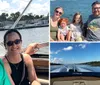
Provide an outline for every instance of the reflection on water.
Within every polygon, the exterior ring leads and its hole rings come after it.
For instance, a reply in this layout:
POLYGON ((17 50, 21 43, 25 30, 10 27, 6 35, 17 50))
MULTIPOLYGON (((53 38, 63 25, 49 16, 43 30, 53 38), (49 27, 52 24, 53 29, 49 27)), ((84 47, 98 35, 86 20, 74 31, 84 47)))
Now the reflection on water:
MULTIPOLYGON (((23 46, 23 48, 27 47, 30 43, 36 42, 39 43, 48 42, 49 40, 49 27, 40 27, 42 28, 37 28, 27 29, 17 30, 21 33, 23 40, 22 38, 23 42, 22 40, 23 46)), ((0 43, 3 42, 3 37, 6 31, 7 30, 3 31, 0 31, 0 43)), ((46 47, 42 49, 41 48, 39 52, 42 53, 48 53, 49 50, 48 47, 46 47)), ((1 54, 0 55, 4 54, 4 47, 0 45, 0 52, 1 54)))

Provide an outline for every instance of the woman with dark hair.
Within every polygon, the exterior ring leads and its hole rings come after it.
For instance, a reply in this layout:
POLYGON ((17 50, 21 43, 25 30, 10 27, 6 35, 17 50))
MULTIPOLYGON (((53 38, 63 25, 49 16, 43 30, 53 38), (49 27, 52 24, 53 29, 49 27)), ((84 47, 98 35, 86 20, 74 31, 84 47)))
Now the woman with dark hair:
POLYGON ((6 69, 10 80, 12 85, 40 85, 40 83, 38 82, 36 73, 33 65, 32 58, 31 59, 30 55, 23 53, 22 55, 21 51, 22 52, 21 46, 22 48, 22 39, 21 35, 17 30, 13 29, 12 29, 10 30, 9 30, 5 33, 4 38, 4 45, 7 51, 7 52, 4 59, 3 58, 4 64, 6 69))
POLYGON ((72 31, 72 41, 82 41, 83 35, 83 29, 82 31, 83 26, 82 15, 78 12, 74 14, 72 22, 70 25, 70 27, 72 31))
POLYGON ((57 7, 56 9, 55 7, 54 13, 50 20, 50 41, 57 41, 58 39, 57 38, 58 26, 58 22, 63 13, 64 12, 62 7, 57 7))

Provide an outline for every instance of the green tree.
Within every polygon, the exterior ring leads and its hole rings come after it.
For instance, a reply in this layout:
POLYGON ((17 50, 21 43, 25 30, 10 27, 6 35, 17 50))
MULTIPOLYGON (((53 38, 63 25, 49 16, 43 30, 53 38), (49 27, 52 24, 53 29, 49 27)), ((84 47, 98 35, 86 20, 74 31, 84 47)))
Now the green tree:
POLYGON ((35 19, 39 19, 39 15, 37 15, 36 14, 35 19))
POLYGON ((9 18, 11 19, 9 20, 16 21, 16 19, 20 16, 20 12, 15 12, 17 13, 11 13, 9 18))
POLYGON ((29 13, 28 16, 29 19, 33 19, 33 17, 32 13, 29 13))
POLYGON ((6 21, 8 16, 8 14, 6 13, 2 13, 0 16, 0 21, 6 21))
POLYGON ((44 18, 44 15, 40 15, 40 18, 44 18))

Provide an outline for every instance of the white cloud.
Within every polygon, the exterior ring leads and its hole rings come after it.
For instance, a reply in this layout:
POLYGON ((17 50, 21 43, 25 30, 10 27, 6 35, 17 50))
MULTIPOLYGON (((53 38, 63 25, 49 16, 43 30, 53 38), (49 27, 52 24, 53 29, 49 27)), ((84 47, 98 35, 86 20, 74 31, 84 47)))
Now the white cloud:
POLYGON ((82 49, 86 48, 86 44, 79 44, 79 47, 83 48, 82 49))
POLYGON ((10 4, 6 1, 2 1, 0 0, 0 15, 2 12, 6 12, 6 9, 7 11, 10 7, 10 4))
POLYGON ((52 51, 50 51, 50 54, 54 54, 54 52, 52 51))
POLYGON ((17 0, 12 0, 11 4, 12 3, 17 3, 19 1, 17 0))
POLYGON ((51 63, 63 63, 63 60, 64 59, 55 57, 51 59, 51 63))
POLYGON ((57 54, 62 50, 58 50, 54 53, 57 54))
POLYGON ((73 49, 73 47, 71 46, 66 47, 68 48, 63 48, 64 51, 68 51, 73 49))
POLYGON ((59 54, 57 53, 61 52, 61 50, 58 50, 54 52, 52 51, 50 51, 50 54, 59 54))
MULTIPOLYGON (((12 0, 12 2, 2 1, 0 0, 0 14, 3 12, 5 12, 9 14, 13 12, 14 12, 14 13, 18 11, 22 12, 30 0, 12 0)), ((49 12, 49 1, 48 0, 43 3, 39 3, 42 2, 42 0, 37 0, 38 2, 38 3, 34 2, 33 1, 27 10, 26 10, 25 14, 32 13, 38 15, 47 15, 49 12)))
POLYGON ((43 0, 38 0, 41 1, 43 0))

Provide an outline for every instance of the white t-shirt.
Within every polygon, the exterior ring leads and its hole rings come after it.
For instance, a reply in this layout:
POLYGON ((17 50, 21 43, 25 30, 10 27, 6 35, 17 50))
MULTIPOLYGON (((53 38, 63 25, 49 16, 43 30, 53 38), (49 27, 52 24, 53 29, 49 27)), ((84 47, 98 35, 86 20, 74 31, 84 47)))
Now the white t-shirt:
POLYGON ((80 25, 78 25, 70 24, 70 28, 72 31, 72 38, 74 38, 74 39, 78 37, 81 37, 82 35, 82 30, 80 25))
POLYGON ((69 30, 68 26, 65 26, 67 27, 63 29, 61 28, 58 29, 62 35, 63 34, 65 36, 66 36, 69 30))
POLYGON ((82 32, 81 25, 78 25, 70 24, 70 27, 72 31, 79 32, 82 34, 82 32))

